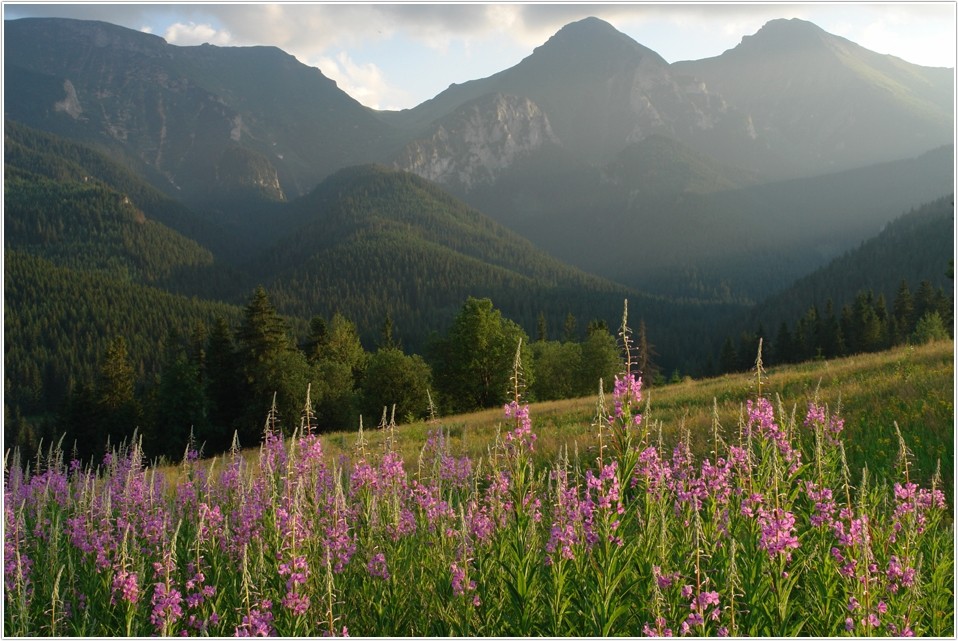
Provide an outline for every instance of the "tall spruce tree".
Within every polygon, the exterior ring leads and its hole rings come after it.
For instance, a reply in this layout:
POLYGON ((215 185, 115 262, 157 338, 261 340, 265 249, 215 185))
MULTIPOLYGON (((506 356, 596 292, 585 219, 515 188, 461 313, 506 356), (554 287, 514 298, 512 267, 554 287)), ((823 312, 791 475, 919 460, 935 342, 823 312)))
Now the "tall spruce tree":
MULTIPOLYGON (((237 422, 244 412, 244 399, 249 397, 247 384, 239 367, 239 360, 234 341, 233 332, 225 318, 218 316, 214 321, 206 341, 204 368, 206 393, 209 404, 209 418, 211 433, 209 440, 210 451, 222 451, 229 447, 234 433, 238 426, 237 422)), ((240 444, 253 445, 254 441, 240 444)))
POLYGON ((93 448, 94 454, 104 451, 108 441, 113 446, 130 439, 139 425, 141 418, 141 408, 135 396, 136 375, 129 356, 126 340, 121 336, 117 336, 108 345, 98 371, 95 388, 95 397, 98 424, 95 434, 90 435, 95 444, 93 448))
POLYGON ((641 378, 644 386, 652 386, 659 372, 659 368, 655 361, 656 354, 654 346, 648 339, 645 321, 641 318, 635 341, 635 348, 636 352, 635 363, 641 378))
POLYGON ((309 380, 309 370, 305 357, 295 346, 290 336, 286 322, 279 315, 270 301, 264 288, 258 286, 245 309, 237 336, 239 363, 249 395, 239 429, 241 441, 250 445, 259 442, 265 418, 269 412, 275 394, 280 418, 279 423, 284 432, 289 433, 298 426, 300 409, 306 396, 306 390, 309 380))

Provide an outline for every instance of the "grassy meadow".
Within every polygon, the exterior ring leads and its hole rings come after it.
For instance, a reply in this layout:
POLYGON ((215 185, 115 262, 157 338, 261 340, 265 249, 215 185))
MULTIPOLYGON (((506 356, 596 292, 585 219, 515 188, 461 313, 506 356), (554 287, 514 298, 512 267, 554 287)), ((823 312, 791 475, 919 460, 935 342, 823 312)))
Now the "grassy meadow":
MULTIPOLYGON (((928 483, 940 462, 943 484, 950 497, 952 489, 954 413, 954 345, 950 340, 919 346, 903 346, 882 352, 768 368, 762 378, 763 395, 780 395, 789 410, 803 411, 805 404, 815 398, 841 412, 845 420, 845 447, 851 469, 867 466, 875 473, 894 469, 898 445, 895 429, 896 422, 914 458, 912 472, 928 483)), ((716 416, 720 432, 727 436, 736 433, 746 397, 756 395, 757 380, 754 372, 684 382, 644 390, 643 415, 661 429, 663 442, 671 448, 688 430, 695 454, 706 455, 716 416)), ((442 427, 451 450, 475 460, 486 457, 505 423, 501 409, 491 409, 395 427, 395 448, 409 467, 414 466, 429 434, 442 427)), ((530 411, 537 438, 536 459, 546 463, 566 449, 587 454, 597 448, 595 421, 598 396, 530 404, 530 411)), ((352 458, 357 448, 357 431, 323 434, 326 456, 352 458)), ((382 448, 389 434, 376 428, 382 417, 366 422, 363 436, 368 448, 382 448)), ((257 448, 248 452, 248 456, 258 456, 257 448)))
POLYGON ((953 344, 949 342, 648 389, 627 368, 595 398, 528 405, 516 383, 510 402, 500 409, 414 424, 319 435, 307 410, 294 437, 283 439, 272 416, 266 418, 264 445, 205 460, 193 449, 178 466, 151 468, 135 442, 118 447, 95 468, 83 467, 54 447, 40 461, 20 461, 15 451, 6 453, 4 485, 4 636, 883 636, 954 636, 953 404, 953 344))

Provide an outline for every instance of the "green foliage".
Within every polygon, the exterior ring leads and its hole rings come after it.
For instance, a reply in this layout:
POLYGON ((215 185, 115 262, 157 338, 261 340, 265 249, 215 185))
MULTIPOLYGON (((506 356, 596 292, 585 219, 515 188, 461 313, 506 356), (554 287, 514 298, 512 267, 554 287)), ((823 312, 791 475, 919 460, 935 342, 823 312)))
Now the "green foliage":
POLYGON ((540 312, 549 325, 559 328, 568 313, 613 318, 623 298, 634 295, 627 288, 587 274, 554 259, 527 241, 417 176, 376 166, 347 168, 329 177, 310 194, 290 204, 276 224, 284 230, 283 237, 250 263, 248 272, 268 275, 266 282, 279 311, 301 317, 339 313, 354 321, 365 344, 378 343, 383 320, 388 314, 400 332, 404 348, 422 352, 432 332, 444 332, 466 297, 492 298, 500 309, 528 332, 533 330, 540 312))
POLYGON ((317 417, 321 429, 337 429, 358 424, 360 394, 357 389, 362 380, 367 363, 367 355, 361 343, 354 323, 337 312, 330 321, 313 324, 315 345, 313 354, 312 367, 314 398, 318 398, 317 417))
MULTIPOLYGON (((747 377, 724 377, 707 385, 725 385, 733 419, 724 428, 715 416, 693 453, 683 411, 644 404, 670 420, 658 436, 645 427, 639 386, 614 390, 613 405, 578 423, 579 434, 590 433, 606 447, 539 454, 533 416, 515 393, 506 410, 506 435, 501 410, 484 414, 470 437, 483 458, 480 465, 453 446, 449 427, 431 422, 428 432, 383 430, 359 439, 349 455, 336 455, 336 437, 301 431, 288 440, 271 431, 262 447, 201 462, 191 450, 181 465, 150 468, 136 439, 113 449, 100 466, 75 467, 57 446, 26 465, 15 451, 5 461, 5 552, 4 633, 9 636, 126 636, 259 633, 293 637, 338 634, 373 636, 738 636, 777 637, 899 634, 946 636, 953 627, 954 527, 940 477, 918 480, 909 445, 917 435, 897 431, 890 457, 858 467, 846 457, 846 450, 865 441, 852 415, 833 413, 816 392, 807 394, 794 384, 820 378, 803 366, 772 372, 763 389, 792 386, 790 396, 752 400, 747 377), (676 437, 675 447, 663 441, 662 431, 676 437)), ((902 367, 933 361, 952 367, 949 351, 941 346, 903 349, 880 360, 902 367)), ((863 375, 879 358, 838 361, 828 370, 863 375)), ((857 391, 847 399, 853 407, 879 404, 867 389, 860 400, 857 391)), ((717 403, 699 388, 696 403, 717 403)), ((933 378, 950 380, 943 369, 933 378)))
POLYGON ((934 311, 925 313, 915 325, 915 329, 911 337, 911 342, 918 344, 925 344, 934 341, 947 340, 949 335, 938 312, 934 311))
POLYGON ((503 317, 501 312, 494 308, 491 300, 470 297, 460 310, 447 334, 434 347, 434 368, 438 390, 443 394, 444 402, 455 412, 495 406, 504 402, 510 389, 510 373, 517 349, 521 344, 526 386, 534 383, 531 365, 532 359, 527 335, 516 323, 503 317))
POLYGON ((7 251, 4 255, 6 312, 4 316, 6 347, 5 361, 8 403, 28 414, 55 408, 80 381, 92 382, 97 365, 110 340, 118 336, 124 336, 136 377, 142 381, 158 373, 163 341, 174 328, 185 334, 197 321, 207 322, 218 314, 228 318, 237 318, 239 310, 226 304, 201 301, 122 281, 101 273, 78 271, 56 266, 46 260, 17 251, 7 251))
POLYGON ((535 363, 536 381, 529 389, 530 397, 539 400, 551 400, 584 395, 591 392, 578 389, 579 375, 582 369, 582 345, 572 342, 546 341, 538 341, 531 345, 532 357, 535 363))
POLYGON ((111 446, 130 439, 142 419, 142 407, 135 394, 135 374, 128 354, 126 342, 122 336, 117 336, 107 346, 101 358, 94 385, 90 387, 82 384, 71 396, 61 414, 61 431, 57 436, 83 459, 102 456, 111 446))
POLYGON ((812 305, 823 311, 827 300, 833 301, 837 309, 852 303, 860 293, 871 291, 876 300, 883 295, 887 301, 892 301, 891 314, 906 324, 914 323, 918 296, 913 288, 926 281, 925 300, 938 288, 951 289, 953 284, 947 276, 949 262, 954 256, 954 212, 953 197, 949 196, 928 202, 899 216, 887 224, 881 232, 822 267, 798 280, 783 291, 762 302, 749 312, 746 324, 754 326, 761 322, 767 327, 777 327, 783 320, 793 325, 812 305), (901 306, 896 312, 895 303, 901 306))
POLYGON ((620 370, 622 360, 620 347, 613 335, 605 327, 593 327, 582 345, 581 368, 577 382, 576 388, 582 395, 591 394, 596 391, 599 379, 611 385, 615 374, 620 370))
POLYGON ((16 231, 18 236, 5 239, 6 244, 31 243, 40 252, 55 252, 65 260, 90 264, 103 261, 112 252, 119 254, 111 267, 121 266, 151 279, 165 278, 168 286, 182 286, 187 282, 186 273, 202 272, 207 281, 220 276, 209 268, 212 259, 207 247, 226 257, 238 239, 224 227, 162 194, 134 172, 91 147, 5 120, 5 232, 16 231), (92 237, 84 224, 97 224, 102 232, 92 237), (101 211, 91 210, 91 204, 110 205, 101 211), (50 246, 53 239, 66 247, 50 246))
POLYGON ((242 442, 248 443, 259 437, 261 431, 256 424, 256 419, 266 415, 275 396, 283 430, 290 434, 299 424, 299 411, 309 382, 310 372, 305 356, 296 348, 285 320, 278 315, 264 288, 258 287, 244 310, 242 322, 237 333, 237 343, 239 364, 245 377, 245 388, 248 393, 240 437, 242 442))
POLYGON ((361 390, 363 413, 367 420, 374 419, 385 411, 391 416, 395 415, 397 421, 403 422, 409 419, 420 419, 428 417, 429 403, 429 390, 432 384, 431 368, 420 355, 407 355, 395 347, 384 347, 369 356, 361 390))
POLYGON ((161 374, 153 398, 152 430, 144 437, 146 450, 158 456, 163 456, 170 460, 178 460, 183 454, 191 434, 199 445, 210 444, 209 450, 218 451, 223 439, 218 438, 210 421, 207 396, 203 387, 201 364, 192 360, 181 345, 171 336, 171 344, 167 349, 169 354, 162 366, 161 374))

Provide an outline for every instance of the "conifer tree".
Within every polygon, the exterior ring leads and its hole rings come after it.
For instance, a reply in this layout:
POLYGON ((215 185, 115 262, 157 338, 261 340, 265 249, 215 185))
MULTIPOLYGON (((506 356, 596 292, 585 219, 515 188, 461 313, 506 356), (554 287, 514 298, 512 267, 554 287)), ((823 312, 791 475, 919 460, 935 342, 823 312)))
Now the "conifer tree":
POLYGON ((722 346, 719 359, 719 367, 722 373, 728 373, 737 371, 738 363, 735 347, 731 337, 727 337, 722 346))
POLYGON ((608 329, 604 321, 590 323, 591 329, 581 347, 581 369, 576 381, 575 394, 581 396, 595 394, 598 388, 600 378, 606 387, 613 384, 615 374, 620 371, 622 363, 619 346, 615 338, 608 329))
POLYGON ((775 362, 780 364, 796 362, 798 360, 795 353, 794 341, 786 321, 782 321, 775 339, 773 353, 775 362))
POLYGON ((126 341, 123 336, 118 336, 109 343, 99 367, 94 393, 96 409, 96 419, 95 433, 88 435, 94 443, 93 452, 94 456, 103 452, 108 441, 115 446, 130 438, 138 427, 141 417, 141 409, 135 395, 136 375, 130 360, 126 341))
POLYGON ((355 324, 337 312, 326 327, 324 336, 316 351, 313 362, 314 396, 317 400, 317 413, 320 429, 344 429, 353 427, 358 421, 359 410, 358 406, 359 392, 367 363, 367 355, 362 346, 355 324))
MULTIPOLYGON (((210 437, 210 446, 212 451, 222 451, 229 447, 238 420, 243 411, 244 399, 248 398, 248 386, 239 369, 239 361, 234 342, 233 333, 227 321, 222 317, 217 317, 210 330, 206 345, 205 374, 206 392, 209 403, 209 413, 210 423, 216 434, 210 437)), ((253 445, 255 441, 245 444, 253 445)))
POLYGON ((902 279, 900 283, 893 303, 892 312, 895 323, 894 327, 895 329, 894 338, 896 343, 901 343, 906 339, 914 323, 914 314, 915 312, 914 301, 906 280, 902 279))
POLYGON ((573 342, 576 340, 577 324, 577 319, 570 311, 566 317, 563 328, 563 340, 566 342, 573 342))
POLYGON ((548 340, 547 323, 544 312, 540 311, 537 316, 536 337, 536 342, 543 342, 548 340))
POLYGON ((636 351, 635 364, 645 386, 651 386, 659 372, 659 368, 654 360, 657 355, 653 345, 649 342, 644 318, 641 319, 636 337, 635 347, 636 351))
POLYGON ((298 426, 298 418, 309 380, 309 370, 305 357, 294 345, 285 322, 279 315, 262 287, 258 287, 244 310, 244 314, 237 336, 239 362, 249 394, 239 430, 241 441, 250 445, 257 443, 261 434, 262 422, 270 408, 275 393, 282 428, 286 433, 298 426))

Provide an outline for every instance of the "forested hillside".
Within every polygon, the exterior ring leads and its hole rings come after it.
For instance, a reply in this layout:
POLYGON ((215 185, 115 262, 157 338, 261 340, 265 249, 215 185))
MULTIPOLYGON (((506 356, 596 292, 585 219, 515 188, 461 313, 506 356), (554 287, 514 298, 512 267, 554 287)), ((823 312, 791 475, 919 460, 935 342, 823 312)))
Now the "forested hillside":
POLYGON ((823 308, 828 299, 838 306, 850 301, 861 291, 870 290, 875 297, 882 296, 891 302, 904 280, 914 291, 923 280, 935 288, 951 289, 953 282, 952 264, 954 256, 954 197, 950 195, 918 206, 888 224, 879 234, 861 243, 859 247, 848 251, 825 266, 800 279, 791 287, 759 304, 749 314, 749 318, 773 327, 782 321, 793 319, 813 305, 823 308))
POLYGON ((120 164, 105 153, 90 146, 28 127, 14 120, 4 119, 4 151, 5 173, 15 168, 33 178, 42 177, 58 182, 88 184, 92 182, 127 196, 144 215, 219 253, 236 240, 226 227, 203 213, 192 210, 162 193, 129 168, 120 164))
POLYGON ((398 334, 410 347, 421 350, 429 333, 443 329, 467 296, 490 297, 511 317, 530 329, 541 310, 556 328, 569 313, 612 320, 624 299, 637 293, 569 267, 538 250, 531 243, 456 200, 421 178, 402 172, 371 166, 344 170, 326 180, 312 194, 291 205, 288 221, 299 221, 293 231, 246 268, 250 274, 260 274, 281 312, 304 317, 338 311, 357 323, 368 343, 389 313, 396 325, 398 334))
POLYGON ((224 304, 184 297, 98 271, 72 269, 55 265, 49 260, 20 251, 7 249, 4 258, 5 303, 4 328, 6 349, 5 360, 5 407, 17 414, 53 413, 70 389, 93 380, 97 364, 111 341, 122 335, 128 345, 131 365, 139 381, 147 382, 158 373, 161 350, 171 332, 187 335, 198 321, 209 323, 218 315, 235 321, 240 309, 224 304))
POLYGON ((761 336, 770 362, 787 363, 816 358, 832 358, 848 354, 879 351, 899 344, 947 337, 952 334, 954 311, 953 281, 954 231, 954 199, 950 196, 920 206, 894 220, 879 234, 748 311, 744 317, 735 321, 736 333, 730 332, 718 357, 719 371, 742 371, 751 366, 751 357, 761 336))

